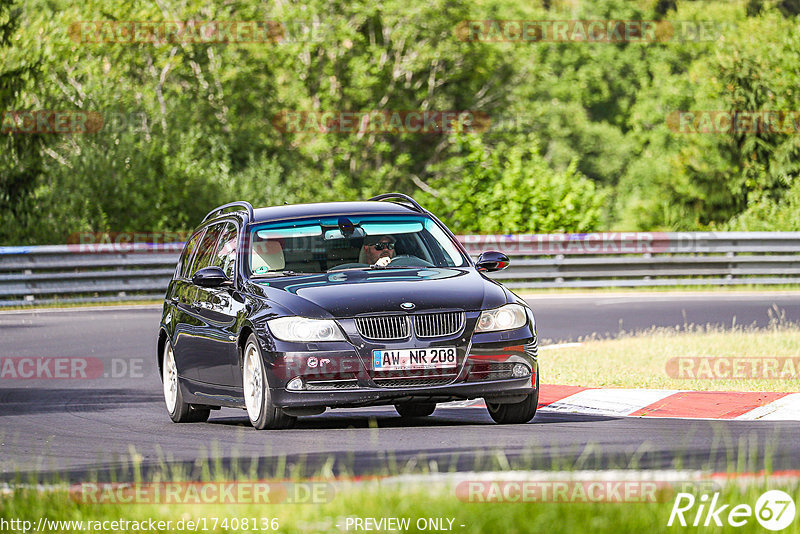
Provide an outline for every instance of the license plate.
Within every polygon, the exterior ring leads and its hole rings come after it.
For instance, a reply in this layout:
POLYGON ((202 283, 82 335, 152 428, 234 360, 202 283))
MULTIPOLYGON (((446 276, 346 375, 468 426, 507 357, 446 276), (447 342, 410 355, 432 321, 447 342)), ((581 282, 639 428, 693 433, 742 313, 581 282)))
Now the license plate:
POLYGON ((373 350, 373 370, 409 370, 451 368, 457 366, 455 347, 431 347, 422 349, 378 350, 373 350))

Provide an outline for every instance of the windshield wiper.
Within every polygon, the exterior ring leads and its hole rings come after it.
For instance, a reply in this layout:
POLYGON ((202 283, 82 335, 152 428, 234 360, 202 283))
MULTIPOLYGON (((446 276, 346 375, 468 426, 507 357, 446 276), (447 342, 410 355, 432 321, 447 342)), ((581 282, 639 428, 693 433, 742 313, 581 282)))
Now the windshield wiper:
POLYGON ((338 268, 327 269, 326 273, 345 272, 359 270, 368 270, 371 268, 368 266, 364 266, 362 267, 358 267, 338 268))
POLYGON ((255 273, 251 276, 254 278, 269 278, 281 276, 289 276, 306 275, 321 274, 323 273, 299 272, 291 270, 284 270, 282 271, 272 271, 261 273, 255 273))
POLYGON ((405 269, 423 269, 427 267, 407 266, 393 266, 381 267, 373 265, 368 266, 360 267, 353 267, 341 269, 330 269, 325 272, 330 273, 347 272, 354 271, 384 270, 405 269))

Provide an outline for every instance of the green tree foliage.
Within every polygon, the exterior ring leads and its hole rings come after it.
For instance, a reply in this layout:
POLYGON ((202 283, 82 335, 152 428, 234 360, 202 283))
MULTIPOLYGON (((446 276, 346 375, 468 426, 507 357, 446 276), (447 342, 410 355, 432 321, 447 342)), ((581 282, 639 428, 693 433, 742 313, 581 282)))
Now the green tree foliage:
POLYGON ((747 210, 736 216, 726 224, 726 230, 754 231, 772 231, 776 230, 787 231, 800 231, 800 181, 795 181, 792 187, 779 199, 764 198, 749 206, 747 210))
MULTIPOLYGON (((43 136, 38 134, 16 135, 10 132, 0 134, 0 211, 8 219, 0 228, 0 241, 12 236, 21 237, 22 232, 13 231, 14 223, 25 226, 29 213, 36 208, 30 201, 42 171, 42 158, 43 136)), ((12 112, 24 109, 27 102, 25 90, 42 78, 38 62, 33 55, 19 54, 13 48, 20 38, 19 29, 23 9, 12 0, 0 0, 0 110, 3 114, 4 124, 12 129, 14 123, 18 120, 12 112)))
POLYGON ((561 171, 554 171, 539 153, 536 138, 529 135, 525 143, 519 143, 496 150, 489 150, 476 134, 455 137, 450 156, 433 171, 440 177, 430 183, 432 189, 420 196, 429 208, 440 214, 453 231, 463 233, 537 233, 586 232, 596 229, 601 218, 604 195, 592 181, 581 175, 573 164, 561 171))
POLYGON ((359 198, 394 190, 416 195, 460 232, 551 232, 608 229, 671 230, 796 228, 799 135, 770 132, 687 134, 670 129, 666 119, 677 110, 800 111, 798 11, 794 0, 735 0, 717 3, 686 0, 552 0, 527 3, 510 0, 353 1, 259 2, 252 0, 211 4, 197 0, 134 2, 123 0, 29 0, 22 4, 0 0, 0 109, 62 109, 101 113, 107 122, 97 133, 62 135, 2 134, 0 172, 1 243, 58 243, 76 231, 189 230, 216 204, 243 198, 260 205, 359 198), (597 43, 557 42, 480 42, 460 39, 457 29, 463 21, 487 19, 540 20, 658 20, 676 29, 671 39, 659 42, 597 43), (279 21, 287 23, 281 42, 227 43, 154 43, 87 42, 76 37, 76 22, 107 21, 279 21), (464 134, 356 131, 325 133, 282 129, 279 118, 286 112, 375 111, 475 110, 491 117, 489 130, 464 134), (696 38, 702 24, 711 24, 711 33, 696 38))
MULTIPOLYGON (((713 53, 694 58, 686 73, 660 71, 654 87, 665 88, 639 99, 633 118, 643 123, 638 127, 646 151, 629 166, 620 183, 617 214, 624 227, 691 230, 701 228, 719 228, 750 207, 778 204, 800 172, 799 133, 774 132, 753 128, 723 133, 677 133, 666 127, 666 117, 672 110, 708 110, 728 112, 732 115, 761 111, 796 112, 800 107, 800 96, 797 92, 798 70, 795 59, 800 51, 800 41, 794 29, 796 22, 773 10, 756 18, 732 20, 737 26, 725 32, 725 38, 714 42, 713 53), (644 123, 648 118, 656 124, 651 129, 644 123)), ((732 16, 719 12, 718 21, 732 16)))

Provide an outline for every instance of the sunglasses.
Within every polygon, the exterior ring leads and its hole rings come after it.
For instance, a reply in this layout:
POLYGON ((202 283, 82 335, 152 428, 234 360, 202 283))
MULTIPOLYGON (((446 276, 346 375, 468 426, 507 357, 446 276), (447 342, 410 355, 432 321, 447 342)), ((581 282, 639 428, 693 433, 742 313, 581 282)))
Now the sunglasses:
POLYGON ((394 250, 395 246, 394 243, 377 243, 372 245, 370 245, 379 251, 386 249, 390 250, 394 250))

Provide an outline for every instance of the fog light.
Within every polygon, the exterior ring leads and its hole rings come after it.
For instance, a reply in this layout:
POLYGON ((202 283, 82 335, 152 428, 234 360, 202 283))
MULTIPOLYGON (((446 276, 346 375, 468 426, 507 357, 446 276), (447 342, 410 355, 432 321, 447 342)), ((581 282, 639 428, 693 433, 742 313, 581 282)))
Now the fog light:
POLYGON ((288 390, 295 391, 304 390, 304 384, 301 378, 295 377, 288 382, 286 388, 288 390))
POLYGON ((512 373, 513 377, 518 378, 524 377, 530 374, 529 368, 526 365, 519 363, 513 365, 512 369, 512 373))

